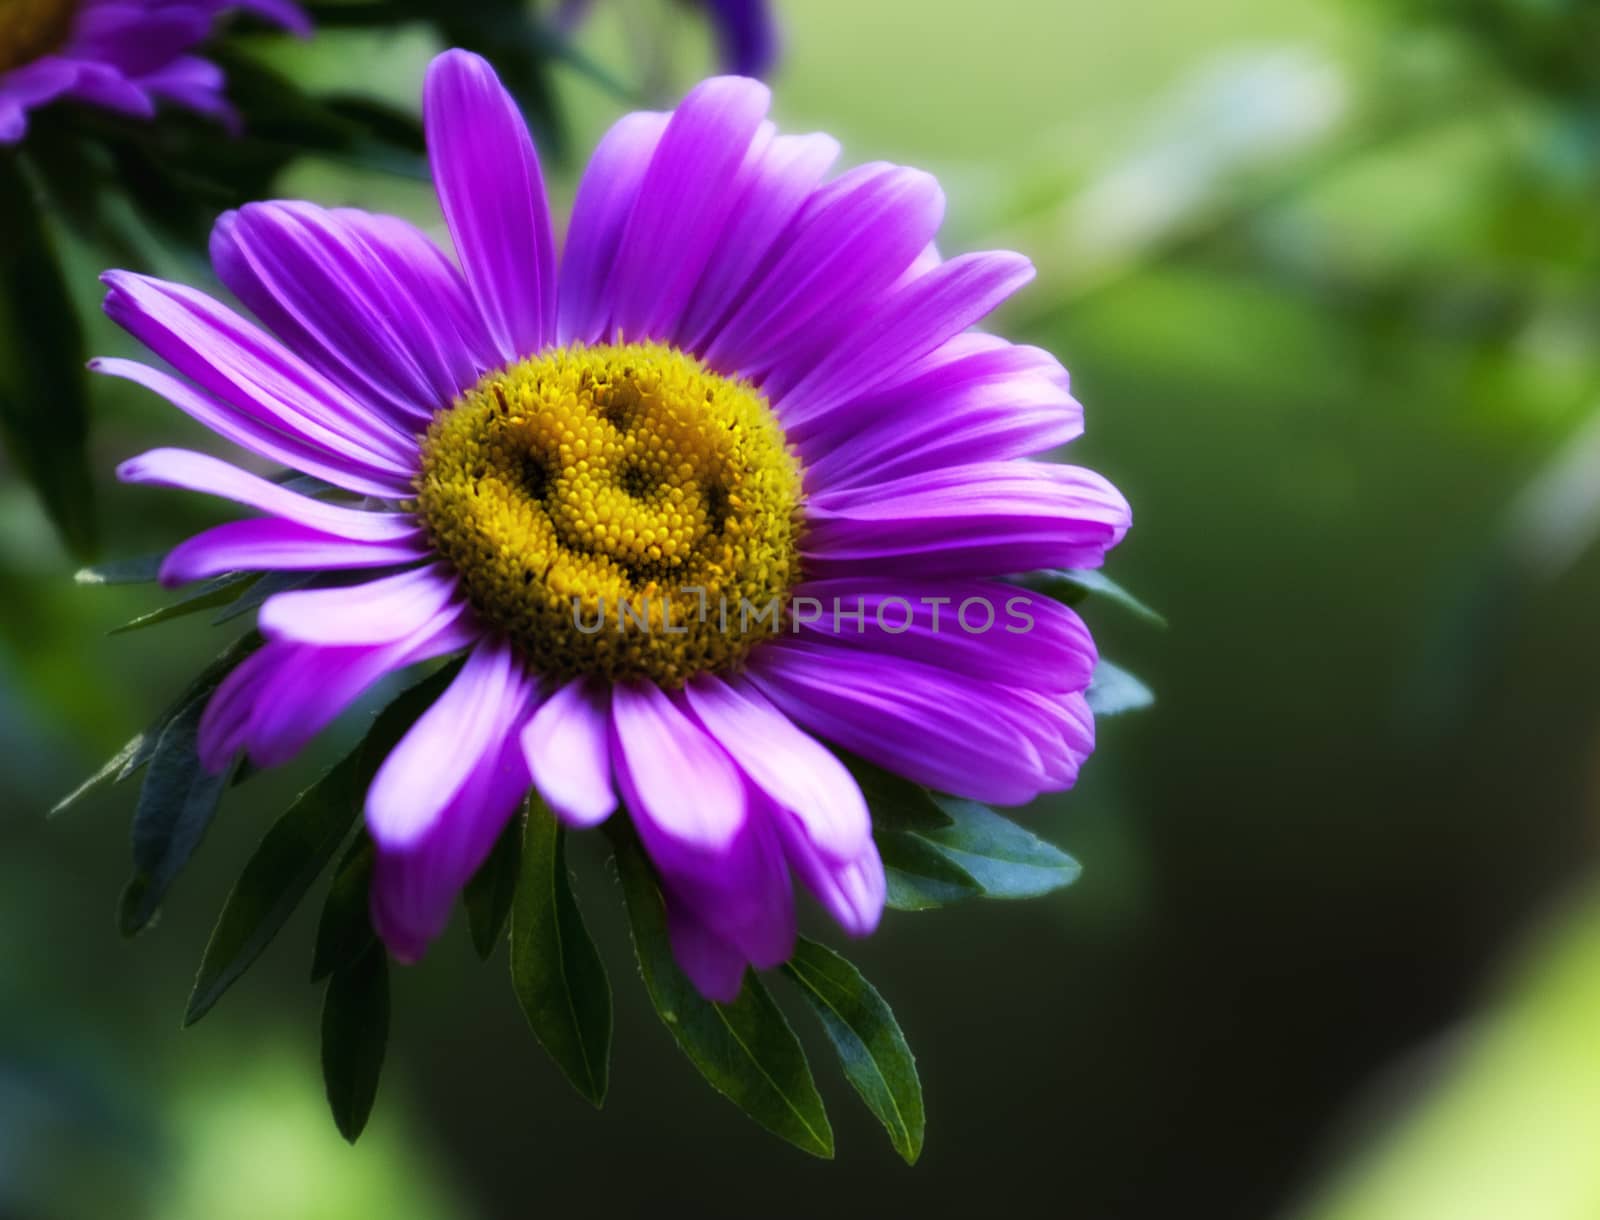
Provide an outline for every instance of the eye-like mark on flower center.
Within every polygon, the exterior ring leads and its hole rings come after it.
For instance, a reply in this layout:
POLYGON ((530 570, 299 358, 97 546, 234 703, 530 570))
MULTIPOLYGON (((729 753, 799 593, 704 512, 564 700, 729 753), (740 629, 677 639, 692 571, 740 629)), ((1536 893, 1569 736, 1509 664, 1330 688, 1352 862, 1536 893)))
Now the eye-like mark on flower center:
POLYGON ((0 0, 0 72, 5 72, 33 61, 60 48, 69 36, 79 0, 0 0))
POLYGON ((776 632, 799 572, 800 470, 764 397, 750 385, 714 374, 695 358, 661 344, 563 348, 487 375, 434 421, 423 443, 417 511, 440 555, 454 566, 477 613, 509 634, 533 669, 558 679, 592 673, 613 681, 647 678, 672 689, 698 673, 735 670, 754 644, 776 632))

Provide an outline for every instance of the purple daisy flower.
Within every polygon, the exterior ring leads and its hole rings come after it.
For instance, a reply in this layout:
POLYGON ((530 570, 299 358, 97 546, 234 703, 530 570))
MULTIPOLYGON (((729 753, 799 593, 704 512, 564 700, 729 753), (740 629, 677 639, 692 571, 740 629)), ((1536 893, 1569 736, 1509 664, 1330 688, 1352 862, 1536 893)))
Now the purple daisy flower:
MULTIPOLYGON (((765 77, 777 61, 779 38, 771 0, 687 0, 704 9, 715 32, 721 64, 730 73, 754 77, 765 77)), ((595 0, 563 0, 557 14, 557 24, 566 29, 575 28, 588 14, 595 0)))
POLYGON ((1085 691, 1097 655, 1074 612, 1001 578, 1046 567, 1097 567, 1131 522, 1124 498, 1090 470, 1024 459, 1076 438, 1083 414, 1053 356, 969 329, 1033 277, 1028 261, 1005 251, 941 259, 932 250, 945 202, 931 175, 880 162, 828 177, 840 148, 826 135, 777 135, 765 86, 743 77, 704 81, 671 113, 631 113, 604 136, 582 178, 560 259, 535 149, 517 107, 482 58, 452 50, 429 68, 423 108, 435 184, 459 263, 400 219, 288 201, 254 204, 220 218, 211 243, 216 272, 262 327, 192 288, 126 272, 108 272, 107 313, 177 372, 106 358, 95 368, 142 384, 256 457, 312 475, 348 495, 315 499, 200 453, 162 448, 124 463, 120 478, 224 496, 261 514, 204 531, 167 555, 161 578, 172 585, 241 570, 344 574, 337 583, 276 594, 259 611, 262 645, 215 691, 200 726, 201 761, 218 771, 242 750, 260 766, 284 763, 384 674, 465 651, 460 672, 381 765, 366 796, 366 823, 378 853, 370 902, 374 925, 396 958, 419 958, 531 786, 568 827, 593 827, 624 808, 661 879, 677 960, 707 997, 734 997, 746 969, 784 962, 795 944, 794 876, 851 935, 875 930, 886 892, 867 807, 853 776, 819 738, 939 792, 1011 806, 1071 785, 1094 740, 1085 691))
POLYGON ((28 112, 56 100, 71 99, 138 117, 151 117, 158 102, 169 102, 229 121, 233 114, 222 95, 223 73, 215 64, 190 53, 209 36, 219 16, 228 10, 246 10, 300 34, 310 33, 310 22, 292 0, 5 0, 0 5, 0 144, 20 141, 26 133, 28 112))

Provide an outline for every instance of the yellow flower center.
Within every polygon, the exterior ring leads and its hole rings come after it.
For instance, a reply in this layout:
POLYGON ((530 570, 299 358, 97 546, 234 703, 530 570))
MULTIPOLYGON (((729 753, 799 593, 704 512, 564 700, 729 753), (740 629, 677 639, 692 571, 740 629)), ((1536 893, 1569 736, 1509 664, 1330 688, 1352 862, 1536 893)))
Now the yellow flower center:
POLYGON ((78 0, 0 0, 0 73, 25 65, 62 46, 70 33, 78 0))
POLYGON ((559 679, 591 673, 613 681, 649 679, 669 689, 680 686, 697 673, 735 670, 756 643, 778 632, 798 572, 801 472, 764 397, 751 385, 714 374, 695 358, 662 344, 638 344, 558 349, 487 375, 434 420, 423 442, 416 509, 436 549, 455 569, 479 616, 509 634, 533 670, 559 679))

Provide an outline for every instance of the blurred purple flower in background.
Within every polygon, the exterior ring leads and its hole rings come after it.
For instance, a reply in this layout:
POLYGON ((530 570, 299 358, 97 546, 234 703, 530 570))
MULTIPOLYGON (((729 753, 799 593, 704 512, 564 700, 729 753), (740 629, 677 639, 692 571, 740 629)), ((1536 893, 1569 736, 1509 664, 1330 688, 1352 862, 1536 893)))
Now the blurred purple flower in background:
MULTIPOLYGON (((758 78, 767 76, 776 63, 779 42, 772 0, 683 0, 687 4, 704 10, 713 27, 718 44, 719 58, 723 70, 730 73, 758 78)), ((563 0, 557 16, 558 24, 568 30, 575 28, 588 14, 595 0, 563 0)))
POLYGON ((16 143, 26 134, 29 111, 55 101, 71 99, 132 116, 151 117, 159 102, 168 102, 231 122, 233 113, 223 96, 224 74, 218 66, 190 52, 209 37, 218 19, 229 10, 248 11, 302 35, 310 34, 310 22, 292 0, 0 0, 0 143, 16 143))

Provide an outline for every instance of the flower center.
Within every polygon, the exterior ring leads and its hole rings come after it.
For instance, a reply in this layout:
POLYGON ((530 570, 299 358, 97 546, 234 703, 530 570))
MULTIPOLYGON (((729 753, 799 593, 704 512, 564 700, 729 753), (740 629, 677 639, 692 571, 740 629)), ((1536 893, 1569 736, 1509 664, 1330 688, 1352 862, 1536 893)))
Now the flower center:
POLYGON ((423 442, 416 510, 438 552, 454 566, 476 611, 511 637, 533 670, 560 679, 591 673, 616 682, 646 678, 673 689, 698 673, 734 670, 755 644, 779 631, 798 572, 801 472, 765 399, 749 384, 718 376, 693 357, 658 343, 559 349, 487 375, 434 420, 423 442))
POLYGON ((0 72, 5 72, 31 62, 63 45, 70 34, 78 0, 0 0, 0 72))

